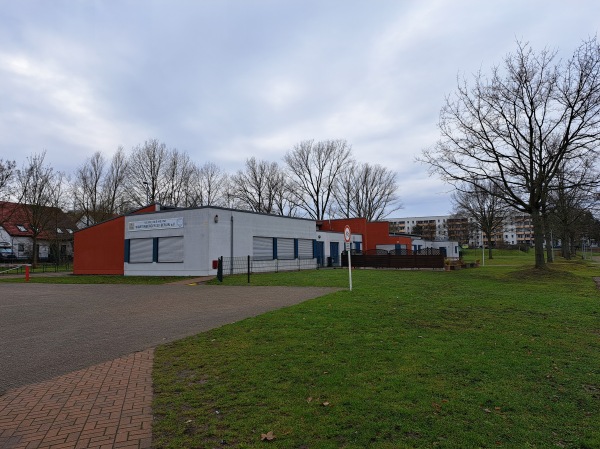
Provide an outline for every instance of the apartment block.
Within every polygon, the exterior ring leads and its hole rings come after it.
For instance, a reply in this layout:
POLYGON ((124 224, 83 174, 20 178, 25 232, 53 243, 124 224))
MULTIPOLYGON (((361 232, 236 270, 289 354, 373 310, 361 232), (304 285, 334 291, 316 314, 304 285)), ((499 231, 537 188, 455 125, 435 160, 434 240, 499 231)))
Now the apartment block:
MULTIPOLYGON (((417 234, 428 240, 454 240, 463 244, 467 243, 471 246, 481 246, 483 242, 486 246, 490 243, 482 236, 478 225, 470 218, 451 215, 437 216, 413 217, 389 218, 390 234, 417 234)), ((531 217, 526 214, 513 214, 507 218, 503 229, 493 235, 492 240, 493 245, 505 244, 510 245, 533 245, 533 228, 531 217)))

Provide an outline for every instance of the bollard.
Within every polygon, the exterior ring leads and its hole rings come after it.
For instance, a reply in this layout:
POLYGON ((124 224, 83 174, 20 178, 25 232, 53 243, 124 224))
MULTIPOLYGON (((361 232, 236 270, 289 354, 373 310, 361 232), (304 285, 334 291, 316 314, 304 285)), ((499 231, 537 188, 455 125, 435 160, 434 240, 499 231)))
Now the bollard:
POLYGON ((25 268, 25 281, 28 282, 29 282, 30 269, 29 265, 26 265, 25 268))

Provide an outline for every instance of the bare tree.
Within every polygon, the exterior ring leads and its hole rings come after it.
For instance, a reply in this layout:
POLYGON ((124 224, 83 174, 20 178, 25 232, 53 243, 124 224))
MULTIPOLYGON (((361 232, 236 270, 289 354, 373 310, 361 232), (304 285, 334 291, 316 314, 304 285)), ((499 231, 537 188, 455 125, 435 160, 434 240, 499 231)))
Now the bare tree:
POLYGON ((225 207, 232 209, 242 209, 242 206, 236 196, 236 185, 234 182, 234 176, 225 176, 223 180, 222 205, 225 207))
POLYGON ((363 217, 370 221, 375 221, 383 219, 390 213, 402 207, 396 193, 397 189, 396 174, 390 170, 378 164, 373 165, 366 163, 361 164, 351 161, 345 165, 338 175, 338 179, 335 185, 333 194, 338 214, 343 218, 363 217))
POLYGON ((242 206, 247 209, 257 212, 266 213, 276 213, 275 204, 278 193, 284 188, 282 184, 285 179, 277 163, 264 161, 258 161, 253 157, 246 160, 245 170, 239 170, 232 178, 233 189, 234 195, 242 206))
POLYGON ((111 160, 109 165, 101 152, 96 152, 77 169, 71 191, 76 209, 83 213, 88 225, 100 222, 110 218, 119 213, 126 211, 124 192, 127 166, 123 148, 119 147, 111 160))
MULTIPOLYGON (((578 239, 581 226, 586 220, 587 215, 594 209, 599 202, 596 192, 587 189, 577 188, 566 189, 564 185, 570 182, 565 180, 574 178, 575 174, 562 168, 558 173, 555 179, 555 187, 551 193, 549 198, 548 221, 548 228, 557 232, 552 236, 548 236, 549 246, 548 251, 553 251, 552 246, 552 241, 555 237, 561 239, 561 255, 567 259, 571 258, 578 239)), ((590 166, 590 172, 580 173, 580 176, 598 176, 597 172, 590 166)))
POLYGON ((355 216, 365 218, 369 221, 375 221, 383 219, 390 213, 397 210, 401 207, 397 194, 397 189, 396 174, 392 171, 378 164, 373 165, 366 163, 359 166, 355 176, 356 181, 355 184, 354 206, 355 216))
POLYGON ((291 177, 293 191, 296 197, 295 202, 308 213, 310 217, 316 220, 322 220, 327 212, 334 193, 338 175, 351 158, 351 148, 345 140, 329 140, 316 142, 312 140, 306 140, 295 145, 293 149, 287 153, 284 159, 291 177))
POLYGON ((223 201, 224 192, 227 186, 226 180, 227 176, 216 164, 208 162, 200 167, 194 167, 188 192, 187 206, 193 207, 202 206, 219 206, 225 203, 223 201))
POLYGON ((105 211, 109 216, 113 216, 117 214, 124 213, 131 208, 126 196, 126 185, 128 173, 128 168, 127 159, 123 147, 119 146, 117 150, 111 159, 111 162, 103 182, 103 202, 105 211))
POLYGON ((298 213, 298 205, 295 201, 295 195, 293 194, 292 185, 287 178, 286 174, 282 169, 278 169, 278 171, 274 178, 272 185, 274 190, 274 213, 282 216, 295 217, 298 213))
POLYGON ((11 185, 14 177, 16 164, 15 161, 5 160, 0 159, 0 200, 6 200, 10 197, 12 192, 11 185))
POLYGON ((104 213, 102 205, 101 190, 102 182, 104 175, 106 161, 100 152, 96 152, 88 159, 76 170, 75 177, 72 187, 72 193, 75 209, 82 212, 88 224, 98 223, 104 219, 104 213))
POLYGON ((191 187, 190 182, 195 167, 186 153, 174 149, 167 152, 166 163, 161 173, 162 181, 160 188, 159 199, 161 203, 176 206, 183 206, 188 196, 188 193, 191 187))
MULTIPOLYGON (((16 163, 13 161, 0 159, 0 202, 9 200, 13 192, 13 186, 12 184, 14 179, 16 163)), ((4 207, 4 203, 0 207, 0 225, 10 218, 11 212, 15 209, 8 207, 4 207)))
POLYGON ((337 181, 334 186, 333 196, 336 204, 336 210, 339 217, 346 218, 351 218, 356 216, 355 200, 356 184, 356 174, 358 170, 358 166, 356 162, 352 160, 345 164, 338 174, 337 181))
MULTIPOLYGON (((438 173, 445 181, 455 184, 468 183, 483 189, 494 195, 498 192, 512 208, 531 215, 534 230, 535 252, 535 266, 539 268, 545 266, 543 212, 558 171, 564 163, 577 172, 579 165, 597 153, 597 148, 600 141, 600 47, 595 38, 583 43, 566 63, 555 62, 556 53, 545 50, 536 54, 527 44, 518 43, 517 53, 506 56, 503 69, 495 66, 489 79, 481 73, 475 75, 471 88, 465 79, 460 83, 454 96, 448 97, 441 113, 439 126, 442 137, 435 147, 424 151, 422 160, 430 165, 431 171, 438 173)), ((567 189, 577 187, 577 180, 568 180, 567 189)))
POLYGON ((488 257, 493 260, 492 245, 492 241, 493 237, 497 232, 502 230, 509 213, 508 206, 501 200, 501 192, 496 191, 497 187, 488 182, 484 187, 474 186, 468 183, 463 186, 452 195, 455 210, 457 215, 465 216, 477 224, 482 233, 486 238, 488 242, 488 257))
POLYGON ((155 139, 151 139, 133 148, 128 160, 129 171, 128 189, 132 203, 138 206, 143 206, 160 200, 160 191, 163 186, 163 173, 168 162, 169 156, 169 152, 165 144, 155 139))
POLYGON ((30 228, 32 240, 32 264, 36 267, 38 260, 38 241, 41 234, 55 232, 56 228, 51 225, 56 219, 55 215, 59 206, 61 205, 64 181, 64 174, 55 171, 50 165, 46 165, 44 161, 46 152, 35 154, 27 158, 27 162, 23 166, 16 174, 16 191, 26 223, 30 228))

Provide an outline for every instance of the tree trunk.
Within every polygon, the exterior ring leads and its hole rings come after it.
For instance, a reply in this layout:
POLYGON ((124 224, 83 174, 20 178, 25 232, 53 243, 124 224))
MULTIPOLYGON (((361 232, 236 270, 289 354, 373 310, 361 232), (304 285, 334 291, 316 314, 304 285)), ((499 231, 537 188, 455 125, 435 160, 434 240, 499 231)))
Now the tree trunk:
POLYGON ((38 248, 37 241, 37 236, 34 235, 32 238, 32 268, 36 268, 38 264, 39 251, 38 248))
POLYGON ((553 253, 552 242, 549 235, 549 231, 548 218, 547 213, 543 213, 544 234, 544 238, 546 249, 546 259, 548 263, 552 263, 554 260, 553 253))
POLYGON ((548 239, 546 239, 546 258, 548 263, 552 263, 554 260, 553 253, 552 242, 548 239))
POLYGON ((531 213, 534 235, 535 261, 535 268, 545 268, 546 264, 544 254, 544 233, 543 220, 539 209, 534 208, 531 213))

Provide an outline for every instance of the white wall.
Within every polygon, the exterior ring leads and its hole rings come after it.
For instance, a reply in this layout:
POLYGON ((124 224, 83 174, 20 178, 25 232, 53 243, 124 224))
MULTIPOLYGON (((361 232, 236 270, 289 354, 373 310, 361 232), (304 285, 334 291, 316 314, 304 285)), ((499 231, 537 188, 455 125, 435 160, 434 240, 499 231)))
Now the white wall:
POLYGON ((446 248, 446 256, 452 258, 456 257, 457 258, 459 257, 460 247, 457 241, 430 241, 422 239, 413 239, 412 244, 414 250, 416 247, 421 246, 421 248, 435 248, 437 249, 442 248, 446 248))
MULTIPOLYGON (((340 266, 341 262, 341 254, 345 249, 344 235, 342 232, 324 231, 317 231, 316 236, 317 242, 323 242, 324 246, 325 260, 329 257, 334 257, 338 262, 336 266, 340 266), (338 252, 337 257, 331 254, 331 242, 338 242, 338 252)), ((351 239, 352 249, 356 248, 354 243, 359 242, 362 250, 362 234, 352 234, 351 239)), ((313 232, 313 238, 315 238, 315 234, 313 232)))
MULTIPOLYGON (((0 242, 5 242, 10 244, 14 254, 19 259, 28 259, 32 257, 33 251, 31 237, 23 236, 12 236, 6 232, 4 228, 0 227, 0 242), (22 244, 23 250, 19 252, 19 244, 22 244)), ((48 258, 49 254, 50 243, 45 240, 38 240, 37 244, 39 245, 39 259, 44 259, 48 258)), ((68 242, 67 252, 72 256, 72 244, 68 242)))
POLYGON ((125 217, 125 239, 183 236, 184 242, 184 257, 181 263, 124 263, 124 275, 171 275, 194 276, 215 275, 217 270, 212 268, 212 262, 220 257, 245 257, 253 254, 253 237, 262 237, 315 239, 315 221, 275 216, 217 208, 208 207, 204 208, 166 211, 143 214, 136 214, 125 217), (183 226, 178 228, 139 230, 131 230, 129 225, 156 219, 178 219, 183 218, 183 226))

